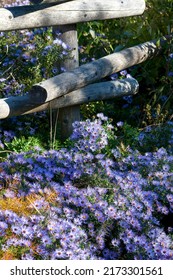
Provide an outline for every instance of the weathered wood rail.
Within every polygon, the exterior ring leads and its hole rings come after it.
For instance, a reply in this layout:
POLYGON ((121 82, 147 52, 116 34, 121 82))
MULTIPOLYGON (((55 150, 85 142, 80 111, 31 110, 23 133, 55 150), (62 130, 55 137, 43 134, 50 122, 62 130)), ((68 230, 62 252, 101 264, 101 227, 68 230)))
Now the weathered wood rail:
POLYGON ((154 41, 151 41, 138 45, 104 57, 76 68, 72 71, 64 73, 44 81, 33 86, 29 93, 32 97, 33 102, 38 103, 42 102, 42 103, 50 101, 58 97, 76 89, 80 88, 97 81, 105 77, 137 64, 141 63, 157 55, 160 49, 154 41))
POLYGON ((29 95, 25 96, 12 97, 0 99, 0 119, 2 119, 14 116, 32 113, 50 109, 50 105, 52 109, 63 108, 69 106, 79 105, 93 101, 110 99, 122 96, 131 95, 135 95, 138 91, 139 85, 136 79, 130 78, 125 79, 107 82, 102 82, 86 86, 86 87, 73 91, 67 94, 55 99, 51 103, 47 102, 42 104, 41 102, 36 104, 34 101, 33 96, 29 95))
MULTIPOLYGON (((132 95, 137 93, 139 86, 138 82, 132 78, 121 80, 105 82, 100 82, 101 79, 134 65, 138 64, 157 55, 161 48, 157 46, 156 41, 150 41, 101 58, 93 62, 77 67, 78 65, 69 61, 66 62, 68 71, 59 75, 32 86, 27 96, 12 97, 0 99, 0 120, 9 117, 41 111, 46 109, 73 108, 78 105, 92 101, 108 99, 126 95, 132 95)), ((75 25, 76 23, 97 20, 113 19, 118 18, 139 15, 143 14, 145 7, 145 0, 92 0, 31 0, 35 5, 3 8, 0 8, 0 31, 7 31, 23 29, 28 29, 49 26, 62 28, 62 36, 68 45, 72 45, 73 52, 73 56, 77 58, 77 39, 75 25)), ((71 133, 69 124, 75 119, 71 117, 72 112, 77 112, 72 109, 68 117, 68 112, 65 113, 69 123, 67 130, 71 133)))
POLYGON ((132 95, 137 93, 137 81, 134 79, 128 79, 128 91, 126 85, 127 79, 113 82, 105 82, 94 84, 94 83, 107 76, 120 71, 124 69, 141 63, 149 59, 151 59, 162 51, 162 47, 167 38, 165 38, 158 47, 157 41, 150 41, 124 50, 107 56, 90 63, 78 67, 71 71, 63 73, 33 86, 27 96, 12 97, 0 99, 0 119, 6 118, 11 116, 30 113, 48 109, 50 101, 54 101, 51 106, 54 108, 61 108, 98 100, 114 98, 117 96, 132 95))
POLYGON ((109 1, 101 0, 87 0, 83 1, 79 0, 72 1, 63 1, 66 3, 60 3, 50 3, 49 1, 40 5, 22 6, 18 7, 0 8, 0 31, 23 29, 48 26, 64 25, 69 24, 89 21, 96 20, 101 20, 140 15, 144 12, 145 8, 145 0, 107 0, 109 1))

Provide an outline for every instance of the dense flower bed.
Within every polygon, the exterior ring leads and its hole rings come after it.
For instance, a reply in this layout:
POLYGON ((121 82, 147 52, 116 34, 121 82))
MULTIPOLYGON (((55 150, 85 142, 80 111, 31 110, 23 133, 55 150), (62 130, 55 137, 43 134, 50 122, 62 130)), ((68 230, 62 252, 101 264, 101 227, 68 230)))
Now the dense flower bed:
POLYGON ((0 205, 0 255, 2 259, 145 259, 168 260, 173 259, 173 225, 172 221, 173 201, 173 154, 162 147, 155 152, 142 154, 138 151, 128 148, 125 152, 110 143, 116 137, 112 127, 105 116, 99 114, 97 119, 92 121, 88 120, 74 123, 74 131, 71 137, 71 147, 55 150, 43 151, 39 149, 35 152, 16 153, 9 155, 7 159, 0 164, 1 176, 0 205))

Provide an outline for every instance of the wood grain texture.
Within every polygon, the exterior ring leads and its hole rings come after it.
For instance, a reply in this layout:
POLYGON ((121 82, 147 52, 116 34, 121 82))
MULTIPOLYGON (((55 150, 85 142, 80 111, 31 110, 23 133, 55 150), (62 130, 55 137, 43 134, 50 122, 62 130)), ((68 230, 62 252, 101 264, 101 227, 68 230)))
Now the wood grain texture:
MULTIPOLYGON (((78 39, 77 28, 76 24, 71 24, 69 25, 63 25, 53 28, 54 31, 58 30, 61 34, 59 37, 62 41, 68 45, 71 49, 70 57, 61 62, 59 66, 64 68, 69 71, 79 66, 79 60, 78 43, 78 39)), ((76 121, 80 121, 80 106, 76 105, 72 106, 66 107, 56 111, 56 113, 54 109, 54 115, 58 116, 58 119, 59 127, 61 131, 61 139, 62 141, 66 139, 72 134, 73 128, 72 124, 76 121)), ((54 119, 56 120, 56 116, 54 119)))
MULTIPOLYGON (((99 100, 105 100, 128 95, 134 95, 138 92, 139 86, 138 81, 130 77, 125 79, 107 82, 103 82, 89 85, 89 86, 76 90, 56 99, 51 102, 51 108, 54 109, 63 108, 76 105, 80 105, 86 103, 99 100)), ((50 109, 50 104, 49 102, 42 104, 37 104, 33 103, 33 100, 31 96, 27 95, 27 96, 12 97, 0 99, 0 119, 8 118, 9 117, 32 113, 50 109)))
POLYGON ((120 71, 143 62, 147 60, 152 58, 160 52, 161 48, 157 46, 157 41, 150 41, 139 45, 129 48, 123 50, 119 52, 106 56, 94 61, 81 66, 77 68, 72 71, 66 72, 54 77, 37 84, 33 86, 29 93, 32 97, 34 103, 43 103, 47 102, 80 88, 92 83, 96 82, 103 78, 120 71))
POLYGON ((101 20, 117 18, 132 16, 136 15, 140 15, 144 12, 145 8, 145 0, 104 0, 96 0, 92 1, 82 0, 77 0, 73 1, 69 1, 65 3, 51 6, 47 6, 47 3, 39 5, 21 6, 17 7, 1 8, 0 11, 0 31, 7 31, 12 30, 25 29, 48 26, 53 26, 70 24, 89 21, 96 20, 101 20))

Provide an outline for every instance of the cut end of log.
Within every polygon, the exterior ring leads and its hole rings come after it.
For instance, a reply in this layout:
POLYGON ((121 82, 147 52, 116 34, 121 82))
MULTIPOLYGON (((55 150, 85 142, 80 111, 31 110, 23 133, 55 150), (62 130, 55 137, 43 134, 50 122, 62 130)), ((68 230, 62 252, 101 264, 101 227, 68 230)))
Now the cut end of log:
POLYGON ((136 95, 138 93, 139 89, 139 84, 137 80, 135 78, 131 77, 129 78, 124 79, 124 81, 129 87, 130 89, 131 87, 131 91, 129 91, 130 95, 136 95))
POLYGON ((47 99, 47 92, 44 88, 44 87, 41 86, 41 82, 40 85, 32 85, 34 86, 30 89, 29 94, 31 96, 33 104, 38 104, 45 103, 47 99))
POLYGON ((1 98, 0 102, 1 104, 0 108, 1 106, 0 113, 0 119, 8 118, 10 115, 10 109, 8 105, 5 101, 6 100, 2 100, 1 98))

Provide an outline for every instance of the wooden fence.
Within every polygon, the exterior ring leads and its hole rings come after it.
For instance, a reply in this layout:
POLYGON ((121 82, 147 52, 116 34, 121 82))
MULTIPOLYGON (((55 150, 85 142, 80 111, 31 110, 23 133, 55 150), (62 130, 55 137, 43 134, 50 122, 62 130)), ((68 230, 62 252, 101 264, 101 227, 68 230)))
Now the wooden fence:
POLYGON ((32 0, 33 5, 16 7, 0 8, 0 31, 5 31, 23 29, 28 29, 37 27, 52 26, 55 30, 58 26, 62 33, 62 37, 73 50, 72 54, 76 59, 65 61, 65 65, 68 71, 59 75, 32 86, 27 96, 12 97, 0 99, 0 120, 8 117, 36 112, 43 110, 49 109, 51 104, 51 109, 63 108, 61 112, 62 124, 62 134, 66 137, 71 133, 73 121, 79 120, 80 116, 79 105, 85 103, 92 101, 114 98, 118 96, 131 95, 136 94, 139 86, 137 81, 133 78, 129 78, 121 80, 104 82, 98 82, 103 78, 151 58, 159 53, 161 49, 155 41, 148 42, 108 55, 90 63, 80 66, 78 64, 78 52, 76 23, 97 20, 101 20, 140 15, 145 11, 145 0, 92 0, 32 0))

